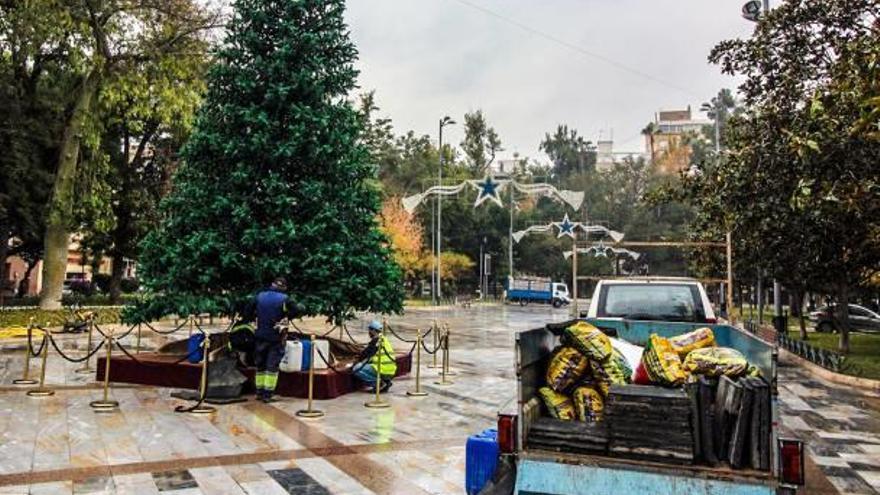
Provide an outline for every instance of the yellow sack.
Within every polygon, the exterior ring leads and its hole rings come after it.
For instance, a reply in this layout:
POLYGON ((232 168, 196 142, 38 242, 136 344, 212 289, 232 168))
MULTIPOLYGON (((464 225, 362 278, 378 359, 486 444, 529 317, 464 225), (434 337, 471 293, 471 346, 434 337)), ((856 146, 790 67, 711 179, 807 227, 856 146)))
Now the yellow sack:
POLYGON ((688 354, 684 362, 684 369, 691 373, 712 377, 717 377, 723 375, 730 377, 736 377, 742 375, 747 371, 749 364, 745 357, 738 351, 732 348, 718 347, 713 348, 697 349, 688 354))
POLYGON ((581 321, 565 329, 565 336, 568 342, 590 359, 599 361, 603 361, 611 355, 612 349, 611 343, 607 335, 594 326, 584 321, 581 321))
POLYGON ((539 392, 551 416, 558 419, 565 420, 572 420, 576 418, 574 406, 570 398, 563 394, 558 393, 547 387, 540 387, 539 392))
POLYGON ((656 384, 670 386, 677 386, 683 384, 686 378, 685 370, 683 370, 681 360, 669 341, 669 340, 656 334, 651 334, 649 342, 644 351, 642 361, 650 381, 656 384))
POLYGON ((715 346, 715 341, 713 331, 709 327, 704 327, 669 339, 670 343, 682 360, 693 350, 715 346))
POLYGON ((590 360, 590 367, 592 374, 592 379, 597 389, 601 391, 606 397, 611 385, 624 385, 629 382, 629 378, 632 373, 627 374, 622 364, 626 359, 618 352, 612 352, 611 356, 603 362, 599 362, 594 360, 590 360))
POLYGON ((546 373, 546 384, 556 392, 563 392, 567 390, 576 383, 581 380, 588 369, 590 360, 576 349, 569 347, 560 347, 555 350, 546 373))
POLYGON ((587 385, 583 385, 576 388, 573 393, 573 401, 578 420, 588 422, 596 422, 601 421, 604 404, 603 396, 595 387, 587 385))

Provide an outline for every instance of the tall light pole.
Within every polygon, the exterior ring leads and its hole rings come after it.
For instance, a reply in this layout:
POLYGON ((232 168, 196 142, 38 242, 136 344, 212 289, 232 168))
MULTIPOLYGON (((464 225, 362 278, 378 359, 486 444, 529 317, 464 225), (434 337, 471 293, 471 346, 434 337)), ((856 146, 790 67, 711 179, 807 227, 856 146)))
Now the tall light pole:
MULTIPOLYGON (((442 295, 441 288, 442 284, 441 279, 441 229, 442 207, 442 197, 438 195, 437 200, 436 245, 436 274, 435 278, 436 284, 436 298, 439 299, 442 295)), ((438 174, 438 186, 442 186, 442 168, 444 163, 443 142, 443 127, 450 125, 454 125, 455 121, 448 116, 445 116, 439 120, 439 145, 438 149, 439 153, 438 174)))

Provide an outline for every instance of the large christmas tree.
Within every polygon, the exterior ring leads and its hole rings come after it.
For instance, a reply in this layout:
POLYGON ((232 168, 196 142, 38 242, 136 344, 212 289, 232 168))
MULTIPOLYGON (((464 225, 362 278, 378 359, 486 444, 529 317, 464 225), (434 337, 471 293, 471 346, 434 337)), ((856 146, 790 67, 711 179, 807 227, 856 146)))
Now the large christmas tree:
POLYGON ((368 150, 359 142, 360 125, 357 113, 346 98, 355 86, 357 50, 349 39, 344 17, 344 0, 237 0, 226 40, 208 77, 208 92, 193 133, 182 154, 182 163, 174 178, 173 190, 163 203, 164 221, 143 242, 139 270, 149 294, 131 317, 151 319, 166 314, 227 313, 276 276, 286 276, 292 296, 308 315, 323 314, 339 322, 357 309, 391 313, 402 309, 401 271, 392 260, 386 239, 377 226, 378 196, 368 150))

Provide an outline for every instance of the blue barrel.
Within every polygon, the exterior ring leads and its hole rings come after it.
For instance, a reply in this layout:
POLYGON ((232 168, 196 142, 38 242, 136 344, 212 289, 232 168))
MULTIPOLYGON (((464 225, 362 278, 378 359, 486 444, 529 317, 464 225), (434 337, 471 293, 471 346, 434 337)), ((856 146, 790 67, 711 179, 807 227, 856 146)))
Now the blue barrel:
POLYGON ((187 360, 191 363, 197 364, 201 362, 203 357, 203 349, 202 345, 205 338, 204 334, 199 332, 189 336, 187 347, 187 360))
POLYGON ((301 342, 303 347, 302 356, 302 366, 301 371, 308 371, 311 366, 311 352, 312 342, 307 339, 302 339, 301 342))
POLYGON ((497 436, 497 429, 486 429, 481 433, 469 437, 466 444, 466 491, 468 495, 475 495, 479 493, 493 476, 497 466, 499 451, 497 436))

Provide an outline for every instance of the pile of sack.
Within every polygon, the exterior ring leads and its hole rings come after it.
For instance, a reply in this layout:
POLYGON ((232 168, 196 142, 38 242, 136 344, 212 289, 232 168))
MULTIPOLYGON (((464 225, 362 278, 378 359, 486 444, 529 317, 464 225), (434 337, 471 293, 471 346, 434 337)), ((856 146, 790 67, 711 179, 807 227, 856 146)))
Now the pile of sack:
POLYGON ((579 322, 566 329, 562 338, 562 345, 554 349, 546 374, 546 386, 542 387, 539 392, 551 416, 565 420, 578 420, 591 423, 601 421, 605 400, 612 385, 621 385, 630 383, 633 372, 629 363, 619 350, 613 347, 610 338, 596 327, 586 322, 579 322))
POLYGON ((554 350, 546 372, 546 385, 538 390, 551 416, 558 419, 591 422, 601 422, 610 386, 633 383, 641 385, 656 385, 668 387, 679 387, 702 376, 712 378, 723 376, 734 378, 742 376, 758 377, 760 373, 738 350, 717 346, 711 328, 702 328, 669 339, 653 333, 634 371, 629 362, 606 334, 588 322, 580 321, 565 329, 560 346, 554 350))
POLYGON ((748 362, 740 352, 731 348, 717 346, 711 329, 707 327, 671 338, 666 338, 652 333, 644 350, 641 361, 637 367, 633 376, 633 383, 644 385, 658 385, 670 387, 680 386, 701 376, 716 378, 722 376, 733 378, 741 376, 760 376, 759 370, 748 362))

